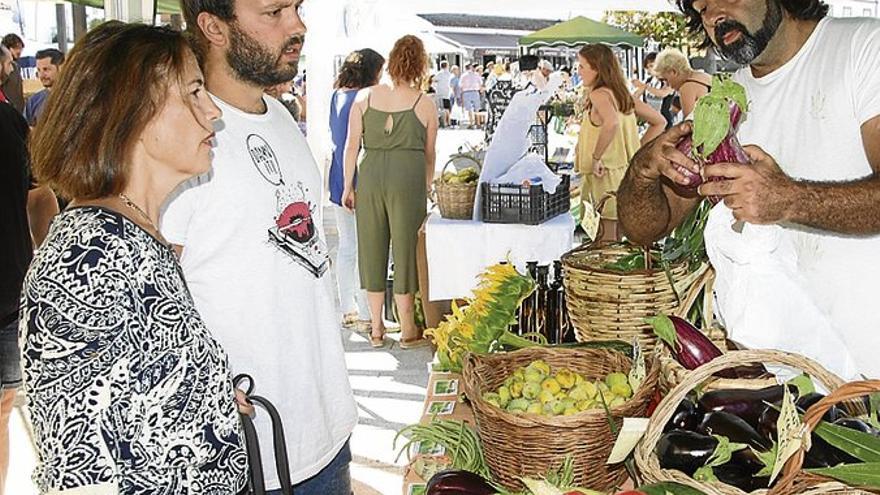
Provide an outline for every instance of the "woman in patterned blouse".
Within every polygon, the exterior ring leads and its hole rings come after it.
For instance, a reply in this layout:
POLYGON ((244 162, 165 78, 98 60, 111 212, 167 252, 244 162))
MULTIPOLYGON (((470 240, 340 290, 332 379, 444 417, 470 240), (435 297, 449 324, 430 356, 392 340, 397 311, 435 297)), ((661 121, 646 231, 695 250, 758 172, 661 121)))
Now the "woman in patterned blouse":
POLYGON ((20 328, 25 390, 36 436, 39 463, 33 477, 41 493, 136 494, 236 494, 245 485, 247 461, 226 355, 204 325, 193 304, 174 254, 157 229, 160 207, 178 183, 210 169, 213 124, 221 114, 206 92, 196 60, 181 34, 167 29, 108 22, 88 33, 75 47, 48 101, 30 148, 36 178, 73 202, 54 220, 47 238, 36 255, 24 282, 20 328))

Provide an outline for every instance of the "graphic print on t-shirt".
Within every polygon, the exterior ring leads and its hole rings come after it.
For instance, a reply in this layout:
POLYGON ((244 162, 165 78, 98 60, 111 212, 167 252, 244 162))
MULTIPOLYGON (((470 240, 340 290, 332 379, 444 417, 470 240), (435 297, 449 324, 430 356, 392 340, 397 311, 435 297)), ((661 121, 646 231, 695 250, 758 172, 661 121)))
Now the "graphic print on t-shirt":
POLYGON ((265 180, 275 186, 276 206, 276 214, 272 226, 268 230, 269 241, 293 260, 318 278, 326 272, 329 266, 329 255, 326 245, 318 234, 313 218, 314 206, 307 198, 307 188, 301 181, 292 186, 284 183, 280 165, 272 148, 263 138, 255 134, 247 136, 247 149, 257 170, 265 180))

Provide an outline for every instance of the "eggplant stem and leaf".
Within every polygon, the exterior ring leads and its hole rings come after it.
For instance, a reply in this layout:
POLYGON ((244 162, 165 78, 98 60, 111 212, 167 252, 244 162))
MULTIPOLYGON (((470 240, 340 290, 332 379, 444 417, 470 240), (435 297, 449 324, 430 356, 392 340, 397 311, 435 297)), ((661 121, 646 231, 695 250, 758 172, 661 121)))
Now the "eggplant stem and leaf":
POLYGON ((765 452, 762 452, 752 447, 750 447, 757 459, 763 464, 763 468, 755 474, 755 477, 761 477, 765 476, 769 477, 773 472, 776 464, 776 459, 778 455, 778 443, 774 440, 770 449, 765 452))
POLYGON ((717 435, 712 435, 718 442, 714 451, 707 461, 705 465, 697 469, 693 477, 697 481, 719 481, 714 473, 713 468, 728 463, 731 459, 733 453, 747 448, 747 444, 732 442, 725 436, 717 435))

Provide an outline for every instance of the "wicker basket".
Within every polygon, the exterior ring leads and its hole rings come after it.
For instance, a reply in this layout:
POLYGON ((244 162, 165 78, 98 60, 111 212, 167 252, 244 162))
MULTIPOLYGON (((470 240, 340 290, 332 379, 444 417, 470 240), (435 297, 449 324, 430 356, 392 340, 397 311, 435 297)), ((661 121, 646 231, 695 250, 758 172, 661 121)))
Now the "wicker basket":
POLYGON ((467 154, 452 156, 444 166, 440 177, 434 180, 437 203, 441 216, 448 219, 470 220, 473 216, 473 209, 478 186, 478 182, 467 184, 452 184, 442 181, 442 175, 450 165, 454 165, 458 168, 463 167, 469 167, 476 168, 479 173, 481 167, 480 162, 467 154))
MULTIPOLYGON (((620 485, 627 477, 622 465, 607 465, 606 461, 615 441, 603 409, 591 410, 569 416, 514 415, 489 404, 482 399, 483 392, 496 389, 517 369, 537 359, 543 359, 554 369, 566 367, 585 376, 589 380, 601 378, 612 372, 629 372, 632 363, 630 358, 618 352, 600 349, 564 349, 543 347, 525 349, 508 353, 485 355, 469 354, 465 361, 463 372, 464 391, 472 403, 487 464, 495 480, 511 490, 523 490, 519 477, 525 476, 543 476, 549 468, 558 466, 567 455, 572 455, 574 463, 574 484, 604 491, 620 485)), ((628 402, 611 410, 616 424, 620 427, 623 417, 644 416, 647 405, 654 393, 658 378, 659 368, 653 356, 646 361, 648 371, 643 384, 628 402)))
MULTIPOLYGON (((708 495, 745 495, 741 489, 719 482, 698 482, 680 471, 661 468, 654 452, 666 424, 674 413, 677 406, 692 389, 704 382, 717 372, 747 363, 765 363, 778 364, 799 369, 807 373, 830 390, 842 390, 843 381, 814 361, 799 355, 777 351, 759 350, 732 351, 692 371, 662 399, 651 418, 647 431, 634 452, 634 456, 637 468, 646 483, 672 481, 693 487, 708 495)), ((800 461, 790 461, 785 472, 791 478, 778 480, 773 490, 775 495, 796 493, 821 494, 865 493, 838 482, 800 472, 800 461)), ((755 495, 768 493, 767 489, 753 491, 755 495)), ((816 404, 810 411, 823 403, 828 404, 826 399, 816 404)), ((735 386, 735 381, 730 379, 729 384, 735 386)), ((839 397, 836 392, 828 397, 839 397)))
POLYGON ((670 284, 669 277, 663 269, 637 270, 625 273, 603 268, 629 252, 631 248, 619 243, 600 242, 577 248, 563 255, 562 260, 565 271, 564 281, 569 315, 579 341, 604 340, 620 340, 631 343, 637 337, 646 353, 655 347, 657 339, 646 320, 660 313, 673 314, 691 306, 685 304, 692 293, 698 293, 702 286, 694 286, 709 270, 709 264, 702 264, 697 270, 690 272, 686 263, 673 264, 670 268, 671 279, 675 282, 675 288, 670 284))

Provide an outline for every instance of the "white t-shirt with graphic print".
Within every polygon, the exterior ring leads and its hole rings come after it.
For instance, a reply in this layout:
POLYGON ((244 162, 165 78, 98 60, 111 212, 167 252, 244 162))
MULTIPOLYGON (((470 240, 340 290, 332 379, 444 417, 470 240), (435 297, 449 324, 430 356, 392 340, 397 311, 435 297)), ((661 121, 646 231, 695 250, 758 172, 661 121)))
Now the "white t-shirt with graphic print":
MULTIPOLYGON (((273 98, 263 97, 268 109, 264 115, 248 114, 214 97, 224 116, 215 124, 216 142, 212 171, 185 183, 175 193, 163 213, 161 231, 171 243, 184 246, 181 262, 195 305, 210 330, 226 350, 234 374, 247 372, 255 379, 255 393, 274 402, 283 419, 293 483, 311 477, 329 463, 345 443, 357 421, 357 412, 347 375, 321 218, 322 176, 306 142, 288 111, 273 98)), ((278 488, 268 415, 258 412, 256 421, 268 488, 278 488)))

